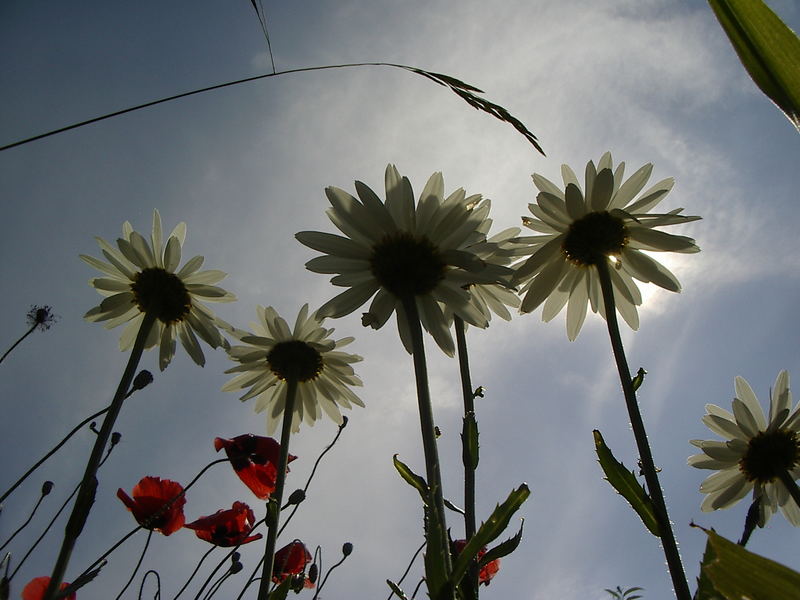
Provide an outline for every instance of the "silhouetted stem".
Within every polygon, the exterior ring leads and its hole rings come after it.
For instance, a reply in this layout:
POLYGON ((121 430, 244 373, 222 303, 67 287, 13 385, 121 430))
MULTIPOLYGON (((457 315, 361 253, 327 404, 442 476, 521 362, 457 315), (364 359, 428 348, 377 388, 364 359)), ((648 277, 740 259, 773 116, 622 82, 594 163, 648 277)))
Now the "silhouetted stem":
MULTIPOLYGON (((270 501, 274 500, 276 504, 274 518, 267 519, 268 532, 263 564, 262 575, 259 585, 258 600, 268 600, 274 560, 275 549, 277 540, 286 474, 288 464, 289 446, 295 401, 298 382, 293 378, 289 378, 286 382, 287 388, 280 444, 280 452, 277 470, 275 490, 271 496, 270 501)), ((269 515, 269 503, 267 509, 269 515)))
POLYGON ((185 583, 182 587, 172 599, 175 600, 185 591, 207 557, 218 547, 213 546, 206 552, 205 552, 197 564, 195 568, 185 583))
POLYGON ((618 325, 612 284, 607 262, 603 261, 597 265, 603 298, 606 319, 613 352, 619 375, 631 424, 641 461, 641 465, 649 493, 654 505, 655 514, 658 521, 661 541, 676 596, 680 600, 692 600, 670 521, 644 425, 639 409, 618 325))
POLYGON ((110 407, 107 407, 89 416, 76 426, 54 447, 43 457, 38 461, 10 487, 0 498, 0 504, 22 483, 39 467, 62 447, 67 441, 85 425, 108 411, 110 407))
POLYGON ((5 358, 27 337, 35 330, 39 323, 35 323, 9 348, 0 358, 0 363, 2 363, 5 358))
MULTIPOLYGON (((410 571, 412 567, 414 562, 423 549, 425 548, 426 544, 424 541, 423 543, 417 550, 412 557, 406 569, 400 579, 395 582, 399 587, 403 581, 410 571)), ((390 600, 396 594, 392 590, 386 600, 390 600)))
POLYGON ((30 523, 32 519, 43 500, 46 494, 42 493, 30 514, 26 520, 9 538, 0 548, 0 552, 30 523))
POLYGON ((103 453, 111 435, 113 427, 122 407, 123 402, 130 387, 151 328, 155 323, 156 318, 154 314, 146 313, 143 319, 131 352, 129 360, 96 440, 85 470, 78 495, 65 530, 64 536, 48 587, 44 595, 44 600, 54 600, 62 582, 76 542, 82 531, 94 501, 97 485, 96 475, 103 453))
POLYGON ((427 482, 433 496, 433 505, 430 509, 436 511, 442 535, 441 546, 444 550, 443 555, 446 573, 448 577, 452 571, 452 567, 447 530, 440 467, 436 439, 434 420, 428 382, 427 370, 421 326, 415 298, 412 296, 403 298, 403 306, 411 332, 416 384, 422 438, 426 469, 427 482))
POLYGON ((134 580, 137 573, 143 561, 145 555, 149 547, 152 536, 153 531, 150 530, 146 539, 145 545, 134 569, 132 574, 128 581, 118 595, 115 600, 119 600, 134 580))

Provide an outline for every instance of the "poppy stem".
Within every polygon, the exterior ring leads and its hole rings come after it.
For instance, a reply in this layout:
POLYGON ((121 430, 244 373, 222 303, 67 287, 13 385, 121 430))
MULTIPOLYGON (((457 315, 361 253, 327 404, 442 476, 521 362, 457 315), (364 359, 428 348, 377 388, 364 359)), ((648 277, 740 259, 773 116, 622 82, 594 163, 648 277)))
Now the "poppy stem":
POLYGON ((65 530, 63 541, 52 573, 50 582, 44 596, 44 600, 54 600, 62 582, 75 544, 83 529, 94 501, 97 485, 96 474, 116 420, 135 374, 149 334, 156 321, 155 314, 145 313, 131 352, 128 362, 94 445, 81 482, 79 492, 65 530))
MULTIPOLYGON (((452 568, 447 531, 441 476, 432 406, 429 389, 422 331, 415 296, 409 296, 402 299, 403 307, 410 330, 411 336, 420 421, 426 469, 427 484, 433 500, 429 510, 434 511, 440 526, 438 533, 441 538, 437 544, 442 548, 441 557, 444 567, 445 575, 449 578, 452 568)), ((427 539, 429 552, 436 547, 427 539)))
MULTIPOLYGON (((474 431, 477 442, 477 426, 474 402, 475 397, 472 386, 466 338, 466 326, 463 320, 455 314, 454 321, 456 335, 457 349, 464 404, 464 413, 462 435, 462 453, 464 469, 464 507, 465 539, 467 543, 476 533, 475 496, 476 479, 475 475, 478 459, 477 455, 473 456, 471 450, 470 431, 474 431)), ((479 570, 477 560, 472 560, 466 578, 463 582, 468 591, 469 597, 477 600, 479 587, 478 582, 479 570)), ((477 451, 477 443, 473 449, 477 451)))
POLYGON ((257 600, 268 600, 269 594, 269 588, 272 581, 272 574, 275 550, 277 539, 288 461, 290 440, 295 402, 298 382, 295 378, 288 378, 286 382, 287 387, 280 444, 280 455, 277 470, 275 490, 267 504, 268 520, 267 518, 268 530, 262 573, 257 600), (274 502, 273 515, 269 515, 270 505, 274 502))
POLYGON ((781 481, 799 508, 800 506, 800 489, 795 481, 786 469, 780 469, 778 474, 781 481))
POLYGON ((149 547, 153 532, 151 529, 148 533, 144 547, 137 563, 131 576, 123 588, 117 596, 115 600, 119 600, 134 580, 139 569, 144 559, 146 553, 149 547))
POLYGON ((616 312, 613 288, 609 271, 608 262, 604 260, 596 264, 601 287, 608 329, 613 352, 622 387, 631 424, 640 457, 642 469, 650 496, 653 502, 663 548, 676 596, 680 600, 692 600, 675 538, 672 529, 649 443, 639 408, 621 338, 616 312))

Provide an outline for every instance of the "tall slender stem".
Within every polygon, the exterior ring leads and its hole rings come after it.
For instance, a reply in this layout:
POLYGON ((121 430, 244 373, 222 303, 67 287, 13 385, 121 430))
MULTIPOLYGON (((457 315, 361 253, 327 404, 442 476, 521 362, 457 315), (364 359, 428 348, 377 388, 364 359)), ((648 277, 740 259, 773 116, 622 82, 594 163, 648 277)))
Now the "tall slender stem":
MULTIPOLYGON (((298 384, 296 378, 290 378, 286 381, 287 389, 280 444, 279 462, 277 469, 275 492, 271 495, 270 502, 275 502, 274 517, 268 520, 268 531, 261 579, 259 585, 258 600, 267 600, 269 595, 269 588, 271 584, 275 550, 279 526, 281 508, 283 497, 289 452, 289 446, 296 393, 298 384)), ((270 508, 268 502, 267 509, 269 515, 270 508)))
POLYGON ((428 485, 433 495, 434 505, 430 508, 436 512, 441 526, 441 547, 445 549, 444 558, 445 569, 448 577, 452 570, 452 564, 447 536, 447 530, 439 459, 438 454, 432 406, 428 383, 427 368, 421 326, 415 298, 413 296, 403 298, 403 306, 411 333, 416 384, 422 438, 426 467, 426 473, 428 485))
POLYGON ((691 600, 691 596, 659 481, 644 425, 639 409, 618 325, 612 284, 607 261, 603 261, 597 264, 609 334, 630 420, 640 457, 642 469, 650 496, 653 501, 659 528, 661 541, 676 595, 679 600, 691 600))
POLYGON ((82 531, 93 503, 97 486, 96 474, 115 422, 120 412, 122 405, 137 369, 148 336, 156 320, 155 314, 145 313, 127 364, 114 397, 98 434, 82 479, 79 492, 65 530, 64 538, 52 573, 50 582, 44 596, 44 600, 54 600, 63 578, 76 542, 82 531))
MULTIPOLYGON (((474 400, 474 394, 471 379, 467 346, 466 341, 466 324, 457 314, 454 319, 460 373, 464 406, 464 413, 462 435, 462 452, 464 468, 464 508, 465 538, 467 542, 475 535, 476 527, 475 505, 476 501, 475 491, 476 483, 475 470, 473 462, 478 456, 473 457, 469 449, 470 423, 476 423, 474 400)), ((478 598, 478 580, 479 572, 477 560, 473 560, 468 571, 467 578, 469 594, 473 598, 478 598)))

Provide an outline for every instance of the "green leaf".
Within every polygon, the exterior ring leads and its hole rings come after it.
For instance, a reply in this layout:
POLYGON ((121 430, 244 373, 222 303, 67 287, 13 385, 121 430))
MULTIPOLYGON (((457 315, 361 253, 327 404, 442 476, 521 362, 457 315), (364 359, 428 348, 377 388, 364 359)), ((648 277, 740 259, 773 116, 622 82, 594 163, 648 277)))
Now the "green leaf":
POLYGON ((479 460, 479 445, 478 441, 479 435, 474 412, 470 412, 463 418, 463 431, 461 435, 462 441, 462 458, 464 467, 473 471, 477 468, 479 460))
POLYGON ((424 503, 428 506, 428 496, 429 490, 425 479, 415 473, 404 463, 398 459, 398 455, 396 453, 393 457, 393 462, 395 467, 403 479, 418 491, 424 503))
POLYGON ((291 589, 292 577, 287 577, 283 582, 268 595, 268 600, 286 600, 288 593, 291 589))
POLYGON ((446 508, 450 509, 452 511, 462 515, 465 515, 465 511, 461 508, 457 506, 450 501, 446 498, 443 498, 443 502, 446 508))
POLYGON ((720 595, 728 600, 738 600, 745 598, 752 600, 800 600, 800 573, 771 560, 748 551, 743 547, 718 535, 713 531, 707 529, 708 543, 716 556, 702 568, 720 595))
POLYGON ((594 430, 593 432, 598 459, 608 481, 617 492, 625 498, 640 517, 643 523, 652 534, 658 537, 660 531, 656 515, 654 504, 632 472, 627 470, 623 464, 616 460, 610 449, 606 445, 599 430, 594 430))
POLYGON ((394 595, 398 596, 401 600, 408 600, 408 598, 399 586, 391 581, 387 579, 386 582, 391 589, 394 595))
POLYGON ((481 567, 496 559, 509 555, 517 548, 522 538, 524 519, 522 519, 518 532, 512 537, 495 547, 488 550, 486 554, 479 560, 479 566, 481 567))
POLYGON ((800 40, 762 0, 709 0, 710 5, 744 66, 756 84, 786 115, 800 131, 800 40))
POLYGON ((721 600, 722 596, 718 593, 713 584, 706 571, 706 567, 711 564, 716 560, 716 554, 709 540, 706 545, 700 568, 700 573, 697 579, 698 586, 693 600, 721 600))
POLYGON ((467 572, 470 563, 477 555, 481 548, 487 545, 500 536, 507 527, 511 518, 530 495, 530 491, 527 485, 523 483, 520 487, 512 491, 504 502, 496 507, 491 516, 481 525, 476 533, 467 543, 453 565, 452 581, 453 585, 457 585, 467 572))
POLYGON ((640 367, 637 372, 636 376, 632 377, 632 386, 634 391, 638 391, 644 380, 644 376, 648 373, 645 369, 640 367))

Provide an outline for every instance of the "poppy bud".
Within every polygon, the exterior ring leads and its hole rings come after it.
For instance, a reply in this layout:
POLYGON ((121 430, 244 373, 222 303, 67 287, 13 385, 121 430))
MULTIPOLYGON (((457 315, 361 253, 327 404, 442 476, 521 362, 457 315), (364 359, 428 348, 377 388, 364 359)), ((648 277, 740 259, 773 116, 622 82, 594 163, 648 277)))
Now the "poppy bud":
POLYGON ((110 439, 111 443, 112 447, 113 446, 117 444, 121 441, 121 433, 117 432, 113 432, 110 439))
POLYGON ((41 495, 44 496, 48 495, 52 490, 54 486, 54 482, 47 480, 49 481, 45 481, 42 485, 41 491, 41 495))
POLYGON ((238 561, 234 561, 236 562, 233 562, 230 568, 230 573, 232 574, 236 574, 240 572, 243 568, 243 564, 238 561))
POLYGON ((150 372, 146 370, 141 370, 136 376, 133 381, 131 391, 144 389, 148 385, 153 382, 153 376, 150 372))
POLYGON ((241 556, 242 555, 238 552, 233 552, 231 556, 232 563, 233 562, 237 562, 240 560, 241 556))
POLYGON ((287 505, 296 505, 302 503, 306 499, 306 495, 304 490, 300 489, 296 489, 295 491, 291 493, 287 501, 287 505))
POLYGON ((308 574, 308 580, 312 583, 316 583, 316 582, 318 575, 318 565, 314 562, 309 569, 308 574))
POLYGON ((349 542, 347 542, 343 544, 342 549, 342 553, 345 557, 350 555, 352 553, 353 549, 353 544, 349 542))

